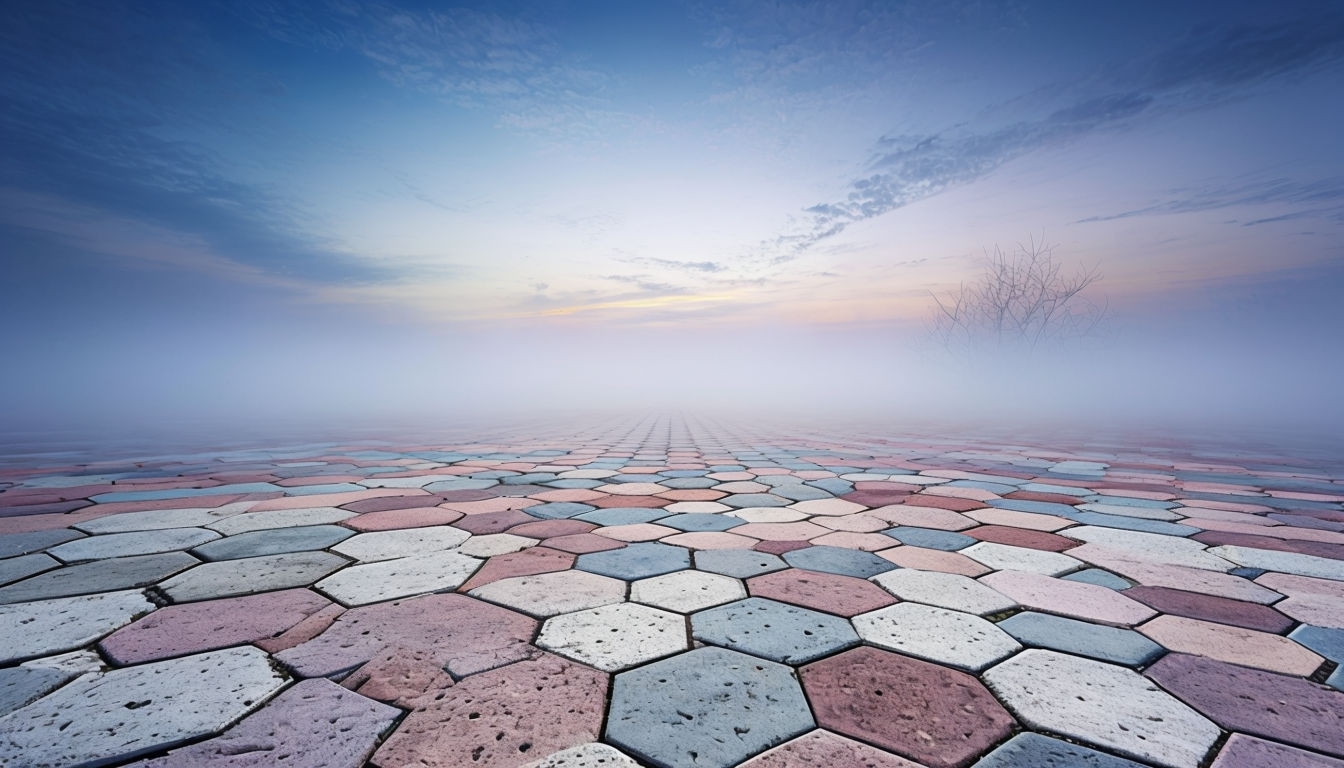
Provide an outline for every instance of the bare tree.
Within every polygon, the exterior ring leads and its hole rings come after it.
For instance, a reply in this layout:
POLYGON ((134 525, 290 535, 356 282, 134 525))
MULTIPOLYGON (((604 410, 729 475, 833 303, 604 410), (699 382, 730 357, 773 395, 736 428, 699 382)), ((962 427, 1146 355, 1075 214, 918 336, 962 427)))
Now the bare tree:
POLYGON ((1019 242, 1013 252, 1005 252, 998 246, 985 254, 985 270, 976 282, 962 284, 955 292, 942 296, 931 294, 937 306, 932 322, 934 332, 948 349, 964 346, 972 350, 987 347, 1025 346, 1029 352, 1044 342, 1064 341, 1089 336, 1105 316, 1106 309, 1082 294, 1102 277, 1095 268, 1081 269, 1069 277, 1054 255, 1055 246, 1032 238, 1025 243, 1019 242))

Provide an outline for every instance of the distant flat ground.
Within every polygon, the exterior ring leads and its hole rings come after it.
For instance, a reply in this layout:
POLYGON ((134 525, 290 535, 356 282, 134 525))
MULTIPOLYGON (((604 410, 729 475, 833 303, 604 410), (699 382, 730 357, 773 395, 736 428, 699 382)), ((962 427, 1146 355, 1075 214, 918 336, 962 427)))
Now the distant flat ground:
POLYGON ((310 442, 258 440, 205 450, 182 443, 121 447, 31 438, 0 462, 0 765, 571 766, 1103 766, 1344 766, 1344 457, 1328 447, 1268 448, 1255 441, 1187 436, 884 427, 860 422, 805 428, 758 420, 675 416, 577 418, 310 442))

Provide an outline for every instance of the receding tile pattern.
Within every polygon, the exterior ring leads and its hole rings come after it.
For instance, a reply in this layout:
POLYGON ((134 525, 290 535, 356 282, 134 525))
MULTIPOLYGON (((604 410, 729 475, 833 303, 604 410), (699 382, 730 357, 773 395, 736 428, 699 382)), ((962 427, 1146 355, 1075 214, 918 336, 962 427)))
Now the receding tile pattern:
POLYGON ((44 455, 0 465, 0 764, 197 765, 308 765, 749 766, 945 767, 1341 766, 1344 753, 1344 477, 1331 457, 1313 453, 1282 460, 1227 444, 1131 443, 1091 434, 1082 442, 853 431, 841 434, 659 416, 576 430, 479 432, 451 445, 430 437, 413 446, 332 444, 42 466, 44 455))

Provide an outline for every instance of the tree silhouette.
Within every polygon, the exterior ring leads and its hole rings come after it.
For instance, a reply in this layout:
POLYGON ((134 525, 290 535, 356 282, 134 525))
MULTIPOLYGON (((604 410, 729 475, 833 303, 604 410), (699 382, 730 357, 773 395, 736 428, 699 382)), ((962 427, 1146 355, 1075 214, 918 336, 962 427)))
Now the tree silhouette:
POLYGON ((1054 255, 1055 246, 1032 238, 1025 243, 1019 242, 1013 251, 1005 252, 998 246, 985 254, 983 274, 974 282, 961 284, 957 290, 942 296, 931 294, 936 304, 932 322, 934 332, 948 350, 1021 347, 1030 352, 1042 344, 1083 338, 1094 332, 1106 314, 1106 305, 1099 305, 1082 294, 1102 277, 1096 268, 1082 269, 1071 275, 1065 275, 1062 266, 1054 255))

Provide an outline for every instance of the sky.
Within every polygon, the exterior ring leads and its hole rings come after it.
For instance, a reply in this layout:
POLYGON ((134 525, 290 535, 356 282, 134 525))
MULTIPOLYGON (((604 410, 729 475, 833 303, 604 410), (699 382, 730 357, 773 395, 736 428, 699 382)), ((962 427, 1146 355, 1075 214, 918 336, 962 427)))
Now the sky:
POLYGON ((1336 2, 665 2, 516 2, 467 5, 353 0, 198 2, 15 0, 0 7, 0 343, 8 350, 0 387, 0 422, 32 426, 181 424, 299 417, 330 421, 530 407, 777 406, 942 409, 951 414, 1060 411, 1335 425, 1344 421, 1334 390, 1344 363, 1344 8, 1336 2), (1060 349, 952 351, 930 338, 934 301, 979 278, 987 252, 1045 241, 1065 274, 1090 270, 1098 276, 1084 296, 1105 320, 1060 349))

